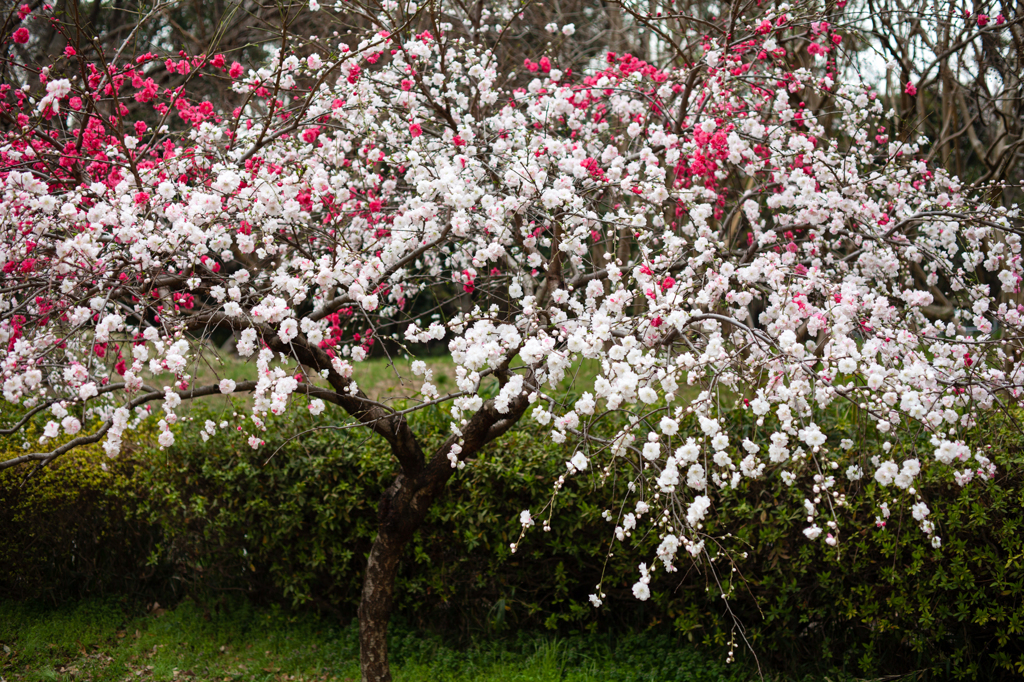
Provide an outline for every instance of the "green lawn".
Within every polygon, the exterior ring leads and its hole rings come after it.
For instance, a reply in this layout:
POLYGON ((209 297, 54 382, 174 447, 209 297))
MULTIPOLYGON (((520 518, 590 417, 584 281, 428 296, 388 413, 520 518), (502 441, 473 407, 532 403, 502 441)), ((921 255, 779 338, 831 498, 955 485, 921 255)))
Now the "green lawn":
MULTIPOLYGON (((353 375, 359 386, 371 399, 382 401, 406 397, 416 397, 422 385, 424 378, 413 375, 411 368, 412 360, 401 357, 388 358, 380 357, 353 364, 356 370, 353 375)), ((222 353, 211 347, 201 358, 192 362, 187 370, 196 377, 195 383, 200 386, 210 384, 226 378, 236 381, 252 380, 256 378, 256 357, 243 358, 233 353, 222 353)), ((455 373, 454 364, 449 356, 424 358, 427 365, 433 372, 433 384, 443 393, 455 390, 455 373)), ((317 384, 326 387, 327 383, 316 377, 312 377, 317 384)), ((169 380, 167 375, 155 384, 161 385, 169 380)), ((295 362, 284 364, 296 367, 295 362)), ((146 379, 151 380, 147 373, 146 379)))
MULTIPOLYGON (((358 680, 356 627, 341 627, 311 614, 291 615, 277 609, 258 609, 239 601, 229 609, 210 612, 190 600, 160 615, 128 614, 119 602, 94 600, 59 608, 0 603, 0 679, 10 682, 49 680, 111 682, 130 680, 233 681, 358 680)), ((672 681, 727 682, 759 679, 750 663, 725 664, 725 649, 685 644, 664 635, 635 634, 616 639, 603 635, 578 635, 566 638, 526 633, 504 634, 499 638, 481 638, 462 648, 451 644, 449 639, 397 627, 391 645, 396 681, 481 682, 668 682, 672 681)))
MULTIPOLYGON (((384 402, 399 399, 417 397, 423 382, 423 376, 416 377, 411 370, 412 359, 405 356, 377 357, 358 363, 354 363, 354 378, 361 389, 372 399, 384 402)), ((221 354, 212 346, 203 357, 190 365, 189 371, 195 375, 197 385, 205 385, 226 378, 238 381, 256 379, 256 365, 255 356, 245 359, 233 353, 221 354)), ((560 383, 561 393, 571 389, 577 395, 587 390, 593 391, 593 383, 600 370, 600 364, 595 360, 579 360, 560 383)), ((455 365, 449 355, 422 358, 433 374, 432 382, 442 394, 457 391, 455 365)), ((484 379, 483 384, 485 390, 497 391, 497 382, 492 379, 484 379)), ((511 365, 521 365, 517 358, 511 365)), ((557 397, 561 397, 558 390, 552 392, 557 397)), ((327 383, 313 378, 325 387, 327 383)))

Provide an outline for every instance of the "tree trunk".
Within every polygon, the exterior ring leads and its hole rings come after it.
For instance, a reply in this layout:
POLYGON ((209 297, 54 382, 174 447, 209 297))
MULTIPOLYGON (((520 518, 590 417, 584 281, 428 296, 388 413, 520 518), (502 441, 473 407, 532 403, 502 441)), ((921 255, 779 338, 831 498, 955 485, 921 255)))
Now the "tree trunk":
MULTIPOLYGON (((451 435, 424 465, 419 447, 403 420, 401 427, 389 433, 398 433, 391 445, 396 457, 402 464, 402 470, 382 496, 379 508, 379 528, 368 558, 358 615, 360 623, 360 663, 363 682, 390 682, 392 678, 389 667, 387 644, 388 625, 393 605, 395 581, 404 549, 424 520, 430 508, 443 493, 447 482, 454 471, 448 458, 456 438, 451 435)), ((482 447, 507 431, 522 417, 529 403, 526 391, 512 400, 505 412, 497 412, 493 399, 488 401, 462 429, 461 458, 472 456, 482 447)), ((528 375, 527 386, 536 388, 532 369, 528 375)))
POLYGON ((379 528, 368 558, 358 615, 360 624, 360 663, 363 682, 390 682, 392 678, 389 667, 387 644, 387 632, 394 599, 395 581, 405 547, 424 520, 430 507, 442 493, 452 470, 436 466, 428 469, 412 480, 401 473, 382 497, 379 509, 379 528))
POLYGON ((407 541, 394 537, 382 528, 372 546, 367 565, 359 610, 360 642, 360 660, 363 682, 390 682, 392 678, 389 667, 387 645, 388 626, 393 603, 395 580, 403 551, 407 541))

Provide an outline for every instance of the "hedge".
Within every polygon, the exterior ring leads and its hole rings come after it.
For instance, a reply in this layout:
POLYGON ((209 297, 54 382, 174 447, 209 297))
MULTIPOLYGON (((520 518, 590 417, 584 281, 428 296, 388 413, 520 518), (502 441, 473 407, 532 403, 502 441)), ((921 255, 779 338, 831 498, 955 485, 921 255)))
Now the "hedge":
MULTIPOLYGON (((109 460, 98 446, 88 446, 73 450, 47 467, 27 466, 0 471, 0 595, 32 599, 45 599, 53 603, 95 595, 135 593, 156 578, 155 566, 147 566, 145 558, 156 549, 157 529, 138 518, 140 499, 134 475, 134 458, 109 460)), ((0 458, 21 454, 12 450, 23 444, 12 439, 0 439, 0 458)), ((29 442, 39 435, 35 428, 25 434, 29 442)))
MULTIPOLYGON (((835 550, 803 538, 802 492, 770 476, 725 495, 706 530, 721 541, 712 544, 715 571, 694 564, 657 579, 650 602, 638 603, 629 595, 638 562, 651 560, 656 537, 640 538, 608 555, 612 527, 599 517, 605 508, 615 509, 617 477, 600 487, 594 477, 574 477, 558 495, 549 533, 534 527, 513 556, 507 547, 519 536, 518 512, 551 498, 552 480, 564 470, 565 452, 532 425, 510 433, 455 478, 407 553, 398 590, 398 615, 411 625, 457 632, 519 628, 671 630, 692 641, 720 645, 746 637, 764 662, 781 671, 809 663, 866 675, 919 672, 924 677, 967 679, 1019 678, 1024 671, 1024 439, 1008 421, 997 420, 982 431, 999 472, 994 481, 960 488, 936 472, 919 483, 945 543, 935 550, 909 519, 909 508, 869 480, 846 513, 841 542, 835 550), (603 574, 607 608, 595 611, 585 600, 603 574), (878 502, 888 500, 894 515, 884 530, 874 526, 878 502)), ((0 528, 17 530, 0 543, 0 592, 30 596, 77 596, 95 589, 141 589, 138 578, 149 577, 148 589, 173 584, 202 600, 240 590, 255 600, 328 611, 346 619, 355 615, 364 560, 374 534, 377 501, 393 467, 383 443, 361 431, 339 427, 315 430, 285 418, 270 426, 267 445, 254 452, 225 429, 204 441, 199 426, 207 419, 233 422, 234 414, 195 409, 171 451, 143 447, 114 462, 88 450, 19 485, 25 471, 0 472, 0 528)), ((447 431, 444 416, 437 413, 421 416, 415 427, 438 442, 447 431)), ((864 441, 863 458, 874 445, 864 441)))

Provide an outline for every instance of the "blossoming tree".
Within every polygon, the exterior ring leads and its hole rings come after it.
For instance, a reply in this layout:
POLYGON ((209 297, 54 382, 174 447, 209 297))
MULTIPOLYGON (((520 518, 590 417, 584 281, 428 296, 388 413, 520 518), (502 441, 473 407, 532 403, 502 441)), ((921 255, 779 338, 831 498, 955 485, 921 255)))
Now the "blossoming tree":
MULTIPOLYGON (((71 41, 44 64, 7 61, 25 87, 0 86, 4 138, 0 144, 0 366, 5 401, 22 408, 1 432, 13 435, 36 422, 43 436, 1 467, 48 462, 78 446, 97 442, 115 458, 127 433, 160 406, 159 444, 171 449, 182 403, 218 394, 250 393, 252 408, 238 443, 258 449, 267 414, 303 409, 327 423, 329 408, 389 442, 396 476, 380 503, 380 530, 368 559, 360 618, 364 679, 389 680, 385 634, 401 552, 452 475, 529 413, 566 447, 566 477, 600 474, 621 458, 635 464, 627 513, 609 516, 619 541, 642 524, 661 539, 655 559, 641 568, 632 593, 646 600, 651 574, 705 556, 703 523, 718 496, 750 479, 773 474, 807 489, 807 540, 837 545, 843 501, 863 475, 904 492, 922 531, 941 542, 913 483, 924 467, 941 467, 962 486, 994 469, 962 439, 977 411, 1018 399, 1024 379, 1019 363, 1021 252, 1018 212, 993 204, 920 158, 918 143, 887 137, 888 115, 873 87, 845 78, 833 57, 843 44, 832 9, 746 7, 716 21, 729 26, 699 40, 700 61, 663 67, 613 52, 581 74, 561 70, 542 54, 511 76, 502 72, 486 38, 516 20, 511 8, 495 10, 483 32, 461 31, 402 3, 385 3, 371 28, 360 35, 282 44, 265 65, 249 69, 221 55, 126 54, 128 49, 86 62, 71 41), (456 365, 457 387, 442 393, 421 360, 411 363, 422 387, 399 403, 369 399, 356 379, 377 338, 416 358, 431 343, 445 342, 456 365), (871 462, 848 462, 849 443, 822 426, 820 415, 838 400, 856 404, 886 440, 911 421, 930 431, 935 451, 897 463, 882 450, 871 462), (197 383, 214 332, 233 334, 251 378, 197 383), (406 418, 414 411, 439 404, 451 415, 451 435, 428 452, 406 418), (214 78, 244 103, 230 111, 190 97, 190 82, 214 78), (583 358, 600 363, 600 373, 565 402, 557 390, 583 358), (723 400, 755 415, 749 433, 725 432, 723 400), (186 77, 178 88, 160 88, 151 74, 166 70, 186 77)), ((22 26, 12 33, 15 45, 33 40, 22 26)), ((551 29, 570 38, 573 25, 551 29)))

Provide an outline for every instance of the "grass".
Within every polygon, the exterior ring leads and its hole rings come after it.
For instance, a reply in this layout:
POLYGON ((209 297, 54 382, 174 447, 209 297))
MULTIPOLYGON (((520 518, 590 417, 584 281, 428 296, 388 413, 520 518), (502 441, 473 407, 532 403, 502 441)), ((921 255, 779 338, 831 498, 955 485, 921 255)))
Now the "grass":
MULTIPOLYGON (((371 399, 383 402, 417 398, 425 377, 414 375, 411 369, 413 359, 406 356, 376 357, 354 364, 354 378, 359 386, 371 399)), ((201 360, 195 361, 188 370, 196 375, 196 385, 206 385, 227 378, 235 381, 252 380, 256 374, 256 357, 243 358, 233 353, 222 353, 211 345, 201 360)), ((559 391, 553 391, 556 396, 570 390, 577 394, 585 390, 593 391, 593 383, 600 370, 600 364, 595 360, 583 359, 574 364, 559 385, 559 391)), ((432 383, 443 394, 457 390, 455 364, 449 355, 421 358, 432 372, 432 383)), ((497 382, 489 378, 483 381, 484 390, 497 392, 497 382)), ((313 376, 315 382, 326 387, 327 383, 313 376)), ((511 365, 515 366, 523 364, 516 358, 511 365)))
MULTIPOLYGON (((353 376, 360 388, 373 400, 386 401, 417 396, 424 378, 413 375, 411 368, 412 359, 397 357, 392 358, 380 357, 354 364, 355 371, 353 376)), ((201 359, 193 362, 187 370, 196 376, 195 385, 202 386, 217 382, 222 379, 231 379, 237 382, 256 379, 256 357, 243 358, 233 353, 222 353, 211 345, 201 359)), ((423 358, 433 373, 433 383, 443 393, 455 389, 455 365, 449 356, 423 358)), ((327 382, 313 376, 313 382, 327 388, 327 382)), ((295 362, 287 362, 280 366, 298 367, 295 362)), ((146 379, 151 380, 147 373, 146 379)), ((163 378, 166 384, 166 374, 163 378)))
MULTIPOLYGON (((120 682, 127 680, 292 682, 359 680, 356 624, 342 627, 311 614, 292 615, 277 609, 258 609, 243 601, 211 614, 191 600, 159 615, 126 612, 119 602, 91 600, 60 608, 0 602, 0 679, 9 682, 65 681, 120 682)), ((601 635, 578 635, 564 638, 526 633, 479 640, 459 649, 440 636, 395 628, 390 644, 395 681, 480 682, 728 682, 758 679, 755 671, 744 663, 725 664, 723 650, 680 643, 665 635, 631 635, 616 639, 601 635)))
POLYGON ((331 631, 316 619, 294 620, 275 610, 259 611, 243 604, 227 612, 210 615, 192 601, 157 616, 140 614, 129 615, 114 601, 87 601, 66 608, 52 609, 8 603, 0 607, 0 637, 5 655, 0 664, 2 675, 9 681, 75 680, 118 681, 129 679, 162 680, 312 680, 357 678, 356 650, 350 638, 331 631))

